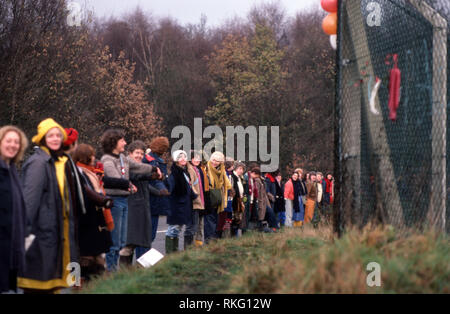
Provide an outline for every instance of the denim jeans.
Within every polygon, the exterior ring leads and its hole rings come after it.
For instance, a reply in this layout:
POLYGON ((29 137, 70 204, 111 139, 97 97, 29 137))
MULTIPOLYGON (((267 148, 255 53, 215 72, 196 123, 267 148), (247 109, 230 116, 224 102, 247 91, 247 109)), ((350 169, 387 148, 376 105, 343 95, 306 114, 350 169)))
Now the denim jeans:
POLYGON ((169 224, 168 229, 166 233, 166 236, 171 237, 179 237, 179 235, 182 229, 183 225, 170 225, 169 224))
POLYGON ((119 253, 121 248, 125 247, 126 243, 127 231, 128 200, 126 196, 125 197, 113 196, 114 205, 111 209, 111 213, 114 221, 114 228, 111 232, 111 236, 113 245, 110 248, 109 252, 106 253, 106 263, 108 271, 114 271, 117 269, 117 265, 119 258, 119 253))
POLYGON ((216 231, 217 225, 218 215, 215 209, 214 208, 213 213, 204 216, 204 236, 206 244, 211 238, 217 238, 217 234, 216 231))
POLYGON ((285 225, 286 217, 285 212, 278 212, 277 215, 277 222, 281 225, 279 226, 285 225))
POLYGON ((303 202, 303 199, 300 195, 298 202, 299 200, 299 212, 297 212, 293 211, 293 221, 304 221, 305 210, 303 202))
POLYGON ((157 233, 159 219, 159 215, 151 215, 152 227, 152 243, 155 240, 157 233))
POLYGON ((194 223, 196 227, 194 235, 195 240, 204 242, 204 216, 200 214, 201 213, 197 210, 195 210, 194 213, 193 217, 194 219, 194 223))
POLYGON ((190 223, 186 224, 186 228, 185 231, 184 236, 193 236, 197 233, 199 222, 199 211, 197 210, 193 210, 192 213, 192 220, 190 223))

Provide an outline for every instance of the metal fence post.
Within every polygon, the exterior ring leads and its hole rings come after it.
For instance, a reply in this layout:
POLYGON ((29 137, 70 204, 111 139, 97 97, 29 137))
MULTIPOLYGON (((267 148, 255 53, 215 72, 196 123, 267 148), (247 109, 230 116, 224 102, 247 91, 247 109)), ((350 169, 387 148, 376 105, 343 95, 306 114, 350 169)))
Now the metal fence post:
POLYGON ((414 7, 433 25, 433 75, 432 94, 433 94, 432 115, 432 181, 430 202, 427 217, 427 221, 429 226, 445 232, 446 206, 446 139, 447 131, 446 127, 447 117, 447 23, 446 19, 424 1, 414 0, 409 0, 414 7))

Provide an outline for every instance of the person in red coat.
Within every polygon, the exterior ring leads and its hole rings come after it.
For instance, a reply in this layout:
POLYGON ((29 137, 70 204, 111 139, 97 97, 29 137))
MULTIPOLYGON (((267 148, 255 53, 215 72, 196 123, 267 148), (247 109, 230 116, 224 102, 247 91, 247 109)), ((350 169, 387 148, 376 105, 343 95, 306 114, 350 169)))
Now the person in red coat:
POLYGON ((327 205, 332 204, 333 202, 333 193, 334 183, 334 179, 331 173, 328 173, 325 179, 326 185, 324 196, 324 199, 327 205))

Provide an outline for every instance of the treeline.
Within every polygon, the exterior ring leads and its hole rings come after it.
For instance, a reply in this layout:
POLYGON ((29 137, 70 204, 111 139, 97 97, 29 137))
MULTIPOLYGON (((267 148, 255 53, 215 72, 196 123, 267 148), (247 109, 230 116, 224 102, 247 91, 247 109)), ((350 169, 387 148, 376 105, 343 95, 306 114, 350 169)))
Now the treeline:
POLYGON ((0 124, 17 124, 31 137, 39 121, 50 116, 65 126, 81 129, 81 141, 98 146, 100 134, 109 127, 125 128, 129 141, 137 138, 147 141, 157 135, 169 136, 173 127, 183 125, 193 129, 194 117, 203 117, 205 123, 222 126, 231 125, 280 126, 280 151, 281 169, 287 170, 297 166, 333 170, 333 152, 334 52, 320 26, 324 14, 319 11, 300 13, 293 17, 288 17, 277 3, 267 3, 254 7, 245 18, 231 20, 220 26, 208 27, 207 18, 203 17, 198 24, 181 25, 174 19, 153 17, 138 9, 121 17, 99 20, 89 13, 80 26, 69 26, 67 22, 67 2, 62 0, 0 0, 0 124))

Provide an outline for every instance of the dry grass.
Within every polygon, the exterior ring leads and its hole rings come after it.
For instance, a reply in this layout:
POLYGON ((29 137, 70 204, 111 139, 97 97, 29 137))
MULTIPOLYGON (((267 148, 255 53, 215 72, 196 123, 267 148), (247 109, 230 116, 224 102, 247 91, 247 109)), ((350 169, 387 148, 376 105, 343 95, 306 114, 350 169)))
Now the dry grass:
POLYGON ((375 227, 369 226, 362 231, 354 230, 349 231, 341 238, 335 238, 330 226, 320 226, 318 230, 306 225, 304 228, 286 229, 279 233, 273 234, 250 233, 238 239, 225 239, 214 242, 203 248, 193 249, 168 256, 154 268, 123 274, 119 273, 112 278, 97 281, 85 292, 110 293, 248 293, 446 293, 450 293, 450 244, 447 236, 431 231, 420 233, 409 231, 399 234, 391 227, 375 227), (369 287, 366 282, 367 275, 371 272, 366 269, 369 262, 378 262, 381 267, 381 287, 369 287))
MULTIPOLYGON (((339 239, 334 238, 330 228, 305 228, 301 234, 303 238, 315 238, 322 239, 326 244, 311 252, 297 259, 276 255, 258 268, 251 265, 244 267, 243 276, 239 274, 233 278, 232 285, 234 292, 245 293, 387 293, 395 292, 410 293, 450 293, 449 241, 447 237, 431 231, 421 234, 410 231, 398 237, 392 227, 375 227, 369 226, 361 231, 353 230, 346 233, 343 238, 339 239), (378 262, 381 267, 381 287, 369 287, 366 282, 367 276, 371 272, 365 268, 369 262, 378 262)), ((294 235, 298 231, 293 230, 283 235, 289 237, 294 235)))

